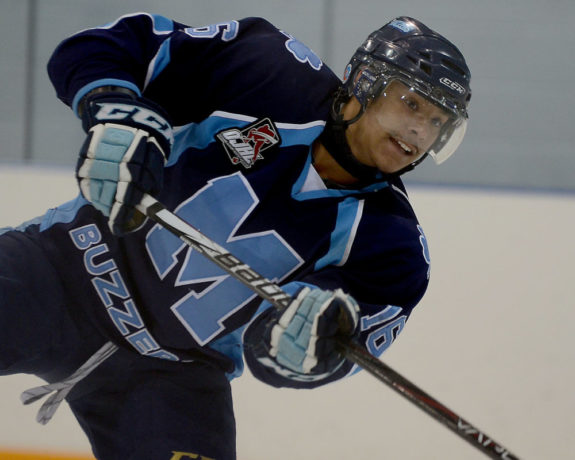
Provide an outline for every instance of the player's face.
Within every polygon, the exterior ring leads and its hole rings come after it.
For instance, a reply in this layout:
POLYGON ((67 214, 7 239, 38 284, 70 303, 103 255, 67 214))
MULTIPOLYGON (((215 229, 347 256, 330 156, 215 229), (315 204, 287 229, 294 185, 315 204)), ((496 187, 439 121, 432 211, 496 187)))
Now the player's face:
MULTIPOLYGON (((377 99, 368 106, 364 114, 347 128, 346 135, 353 154, 361 163, 374 167, 385 173, 395 173, 417 160, 428 151, 438 137, 444 124, 449 121, 449 115, 443 110, 415 92, 410 91, 409 87, 398 81, 392 81, 377 99)), ((353 109, 348 107, 351 114, 353 109)))

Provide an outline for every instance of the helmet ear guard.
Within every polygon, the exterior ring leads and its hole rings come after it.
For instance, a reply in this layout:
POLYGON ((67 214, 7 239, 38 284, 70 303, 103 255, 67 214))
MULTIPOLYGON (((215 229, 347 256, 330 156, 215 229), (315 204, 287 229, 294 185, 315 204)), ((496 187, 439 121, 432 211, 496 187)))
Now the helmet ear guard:
POLYGON ((374 73, 373 73, 371 68, 366 66, 358 70, 352 89, 352 93, 358 100, 361 104, 364 110, 368 107, 367 106, 375 97, 376 86, 381 86, 381 79, 374 73))

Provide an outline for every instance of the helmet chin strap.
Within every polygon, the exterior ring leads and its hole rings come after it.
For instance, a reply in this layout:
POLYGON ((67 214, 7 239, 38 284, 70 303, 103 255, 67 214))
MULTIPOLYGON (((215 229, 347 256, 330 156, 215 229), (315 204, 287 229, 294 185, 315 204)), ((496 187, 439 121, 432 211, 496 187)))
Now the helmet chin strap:
POLYGON ((345 133, 348 125, 342 120, 329 120, 325 128, 320 137, 320 141, 338 164, 350 174, 361 182, 373 183, 382 178, 378 169, 373 167, 367 166, 358 161, 352 153, 346 138, 345 133))
POLYGON ((346 138, 345 132, 349 125, 355 122, 362 116, 366 108, 362 106, 359 112, 351 120, 344 120, 341 111, 341 106, 350 98, 345 95, 344 91, 340 89, 336 95, 332 108, 331 117, 327 122, 324 130, 320 136, 319 140, 338 164, 351 175, 359 180, 361 184, 355 184, 355 187, 359 186, 365 186, 373 183, 391 179, 397 177, 406 172, 411 170, 425 158, 427 153, 415 162, 394 173, 385 173, 374 167, 368 166, 360 162, 353 154, 346 138))

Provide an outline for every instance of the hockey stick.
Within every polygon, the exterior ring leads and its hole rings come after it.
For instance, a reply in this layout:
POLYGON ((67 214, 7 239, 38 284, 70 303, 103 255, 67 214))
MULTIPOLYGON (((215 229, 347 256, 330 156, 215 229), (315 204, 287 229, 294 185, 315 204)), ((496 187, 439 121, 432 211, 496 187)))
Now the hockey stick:
MULTIPOLYGON (((389 386, 452 431, 491 458, 496 459, 512 460, 519 459, 508 450, 402 376, 371 354, 361 345, 351 342, 339 342, 339 348, 343 356, 389 386)), ((167 209, 153 197, 146 195, 137 209, 216 264, 229 274, 280 310, 284 309, 292 298, 277 285, 256 272, 225 249, 167 209)))

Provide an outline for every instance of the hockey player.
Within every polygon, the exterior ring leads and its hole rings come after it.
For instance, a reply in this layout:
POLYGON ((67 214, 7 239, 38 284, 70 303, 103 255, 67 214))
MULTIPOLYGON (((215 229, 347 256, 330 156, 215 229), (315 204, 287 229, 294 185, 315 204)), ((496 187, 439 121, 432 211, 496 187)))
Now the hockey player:
POLYGON ((276 387, 315 388, 357 371, 335 351, 336 336, 357 340, 377 357, 392 343, 426 290, 429 274, 429 257, 424 234, 411 208, 400 176, 429 156, 441 164, 458 148, 466 129, 470 74, 462 54, 453 44, 415 19, 400 16, 369 36, 352 57, 342 83, 309 48, 261 18, 250 18, 197 28, 141 12, 70 37, 57 48, 49 63, 49 74, 60 99, 77 113, 87 134, 76 168, 81 196, 20 227, 5 229, 0 239, 0 373, 34 373, 49 382, 60 382, 81 366, 80 378, 68 380, 67 400, 99 459, 235 459, 235 428, 229 380, 242 374, 244 360, 257 378, 276 387), (294 296, 286 310, 279 312, 158 225, 153 224, 133 208, 146 192, 294 296), (119 348, 114 354, 105 346, 109 342, 119 348))

